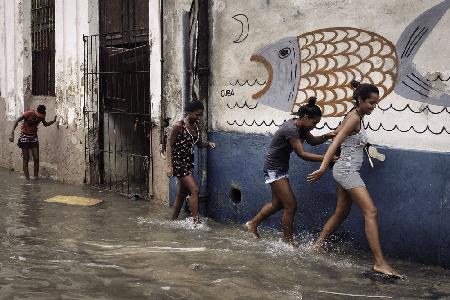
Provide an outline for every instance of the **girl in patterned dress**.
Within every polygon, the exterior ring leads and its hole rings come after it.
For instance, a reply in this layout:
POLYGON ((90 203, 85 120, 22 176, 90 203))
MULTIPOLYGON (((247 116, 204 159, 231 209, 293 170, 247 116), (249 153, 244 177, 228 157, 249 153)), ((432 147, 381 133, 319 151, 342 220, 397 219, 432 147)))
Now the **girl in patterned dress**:
POLYGON ((176 220, 178 216, 184 201, 188 194, 190 194, 189 205, 193 219, 195 223, 200 223, 198 208, 198 203, 199 187, 193 175, 194 167, 194 148, 196 144, 198 148, 208 148, 213 149, 217 146, 211 142, 203 142, 201 139, 201 132, 199 129, 199 122, 203 115, 204 111, 204 107, 202 101, 191 101, 186 108, 187 116, 182 120, 175 123, 170 134, 167 152, 168 169, 167 173, 169 177, 174 176, 178 178, 179 182, 177 186, 177 193, 173 209, 172 220, 176 220))

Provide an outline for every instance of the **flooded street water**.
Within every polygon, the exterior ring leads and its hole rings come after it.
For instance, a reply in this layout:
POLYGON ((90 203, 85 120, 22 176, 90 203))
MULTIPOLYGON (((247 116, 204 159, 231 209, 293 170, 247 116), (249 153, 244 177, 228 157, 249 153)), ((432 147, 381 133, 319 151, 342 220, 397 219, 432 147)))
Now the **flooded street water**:
POLYGON ((363 295, 384 299, 450 299, 450 271, 441 268, 390 260, 397 269, 409 277, 406 281, 393 284, 374 281, 362 275, 371 267, 370 257, 365 253, 350 252, 323 256, 310 251, 310 239, 305 237, 300 249, 293 251, 280 242, 282 234, 267 230, 261 231, 265 239, 258 241, 251 240, 239 225, 220 224, 208 219, 198 228, 193 229, 190 220, 168 221, 170 209, 143 201, 134 201, 121 196, 85 187, 66 185, 47 180, 25 181, 16 174, 0 169, 0 213, 1 231, 0 266, 0 299, 350 299, 364 299, 363 295), (48 203, 43 200, 58 195, 85 196, 102 199, 103 203, 93 207, 73 206, 57 203, 48 203))

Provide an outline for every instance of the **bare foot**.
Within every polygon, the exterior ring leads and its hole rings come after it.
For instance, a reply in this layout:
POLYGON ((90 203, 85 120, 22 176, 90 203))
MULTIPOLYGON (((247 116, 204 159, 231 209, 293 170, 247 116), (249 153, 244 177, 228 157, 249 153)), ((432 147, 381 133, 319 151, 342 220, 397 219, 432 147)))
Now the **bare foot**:
POLYGON ((290 241, 288 241, 287 244, 293 248, 294 249, 295 249, 299 248, 299 244, 292 240, 290 241))
POLYGON ((403 276, 398 273, 393 269, 385 262, 383 263, 375 263, 373 267, 374 272, 380 273, 384 275, 389 276, 400 278, 403 278, 403 276))
POLYGON ((197 217, 193 217, 193 221, 195 225, 197 225, 201 224, 201 221, 199 216, 195 216, 197 217))
POLYGON ((319 254, 326 254, 327 252, 325 248, 324 249, 324 245, 325 244, 321 243, 315 242, 317 243, 314 243, 313 247, 313 251, 319 254))
POLYGON ((254 239, 259 239, 260 237, 260 236, 257 231, 257 227, 252 224, 251 221, 249 221, 245 223, 245 227, 246 227, 248 232, 252 235, 254 239))

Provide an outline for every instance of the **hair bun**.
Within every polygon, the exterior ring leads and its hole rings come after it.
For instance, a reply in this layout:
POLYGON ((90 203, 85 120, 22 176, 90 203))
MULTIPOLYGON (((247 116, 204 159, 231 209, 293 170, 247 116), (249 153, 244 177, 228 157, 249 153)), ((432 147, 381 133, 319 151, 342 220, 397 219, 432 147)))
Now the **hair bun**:
POLYGON ((308 105, 312 106, 316 105, 316 102, 317 98, 313 96, 312 96, 308 98, 308 105))
POLYGON ((352 80, 350 84, 351 84, 352 89, 355 89, 359 87, 361 83, 359 81, 353 80, 352 80))

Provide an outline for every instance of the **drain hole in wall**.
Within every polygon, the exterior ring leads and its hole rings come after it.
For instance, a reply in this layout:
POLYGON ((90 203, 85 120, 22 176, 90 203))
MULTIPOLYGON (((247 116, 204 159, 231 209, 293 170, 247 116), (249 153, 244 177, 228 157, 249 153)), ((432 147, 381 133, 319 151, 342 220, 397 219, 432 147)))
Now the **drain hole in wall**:
POLYGON ((231 201, 235 204, 239 204, 241 201, 241 191, 237 188, 232 188, 229 193, 229 197, 231 201))

